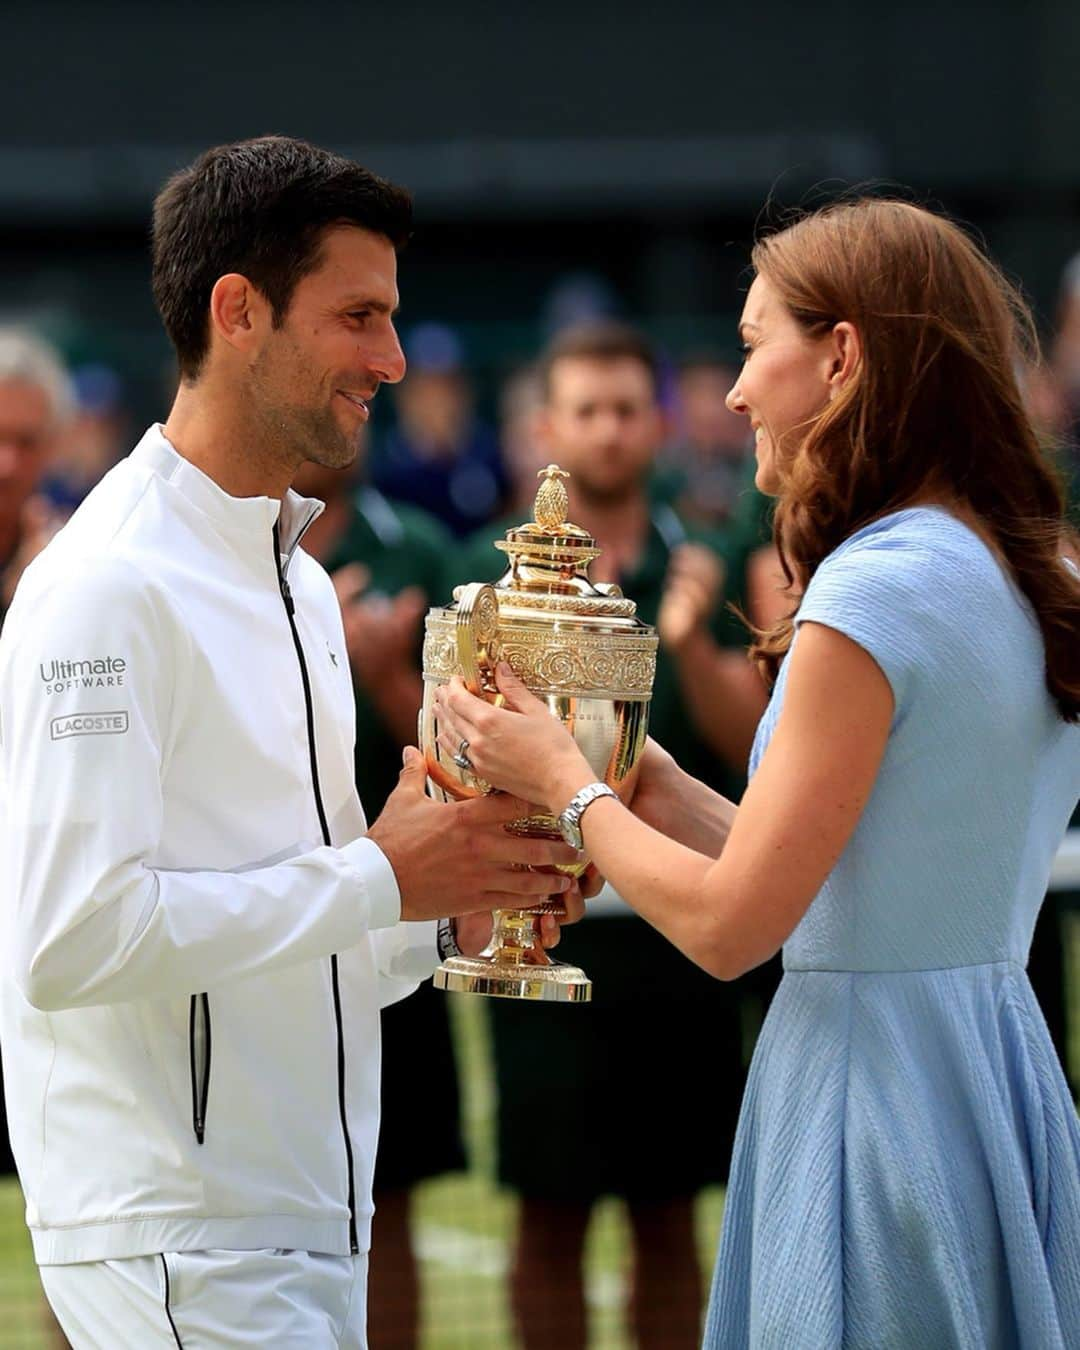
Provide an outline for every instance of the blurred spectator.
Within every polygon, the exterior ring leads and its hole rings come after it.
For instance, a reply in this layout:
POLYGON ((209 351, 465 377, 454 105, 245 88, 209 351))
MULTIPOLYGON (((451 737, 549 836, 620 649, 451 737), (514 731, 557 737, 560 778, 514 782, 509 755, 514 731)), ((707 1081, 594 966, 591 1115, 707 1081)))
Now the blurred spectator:
POLYGON ((613 318, 618 314, 620 308, 615 291, 606 279, 592 272, 582 271, 565 274, 553 284, 542 305, 541 328, 549 341, 565 328, 613 318))
POLYGON ((373 482, 390 499, 420 507, 444 522, 455 535, 466 535, 498 512, 504 504, 507 484, 495 433, 476 417, 472 384, 465 368, 461 342, 452 329, 436 323, 422 323, 404 338, 409 375, 393 392, 398 424, 383 437, 372 463, 373 482))
POLYGON ((1051 350, 1050 366, 1056 376, 1064 404, 1064 418, 1065 464, 1073 506, 1072 517, 1074 524, 1080 526, 1080 253, 1067 264, 1063 273, 1058 328, 1051 350))
MULTIPOLYGON (((74 398, 71 381, 57 353, 40 339, 20 329, 0 329, 0 627, 23 571, 62 524, 63 518, 42 490, 43 479, 70 424, 74 398)), ((40 1312, 43 1342, 57 1350, 64 1350, 68 1343, 43 1297, 40 1312)), ((15 1173, 6 1120, 2 1080, 0 1076, 0 1176, 15 1173)))
POLYGON ((537 474, 547 462, 546 455, 537 435, 539 417, 544 403, 542 377, 535 367, 527 366, 513 373, 503 382, 499 397, 499 437, 503 460, 509 483, 508 511, 525 521, 531 511, 537 488, 537 474))
MULTIPOLYGON (((429 605, 444 600, 440 585, 450 540, 442 524, 417 509, 392 503, 363 480, 363 451, 351 470, 342 471, 305 463, 293 483, 298 492, 324 500, 326 509, 307 530, 302 545, 330 570, 342 607, 347 648, 356 694, 356 781, 369 821, 378 814, 397 781, 403 744, 415 744, 422 691, 420 661, 423 617, 429 605)), ((417 1343, 420 1305, 417 1267, 410 1235, 410 1193, 416 1182, 466 1165, 459 1129, 458 1090, 445 996, 426 981, 414 995, 382 1010, 382 1113, 374 1181, 375 1213, 369 1271, 368 1315, 372 1346, 380 1350, 411 1350, 417 1343)))
MULTIPOLYGON (((1035 425, 1045 433, 1049 443, 1060 449, 1074 526, 1080 527, 1080 253, 1066 265, 1062 279, 1058 330, 1051 342, 1049 365, 1026 373, 1025 394, 1035 425)), ((1051 891, 1039 913, 1029 953, 1028 968, 1029 976, 1074 1095, 1080 1094, 1080 1084, 1074 1072, 1075 1058, 1069 1055, 1069 1027, 1076 1024, 1075 991, 1067 979, 1066 916, 1080 911, 1080 889, 1051 891)), ((1071 823, 1074 829, 1080 826, 1080 805, 1071 823)))
POLYGON ((44 494, 43 483, 71 421, 74 399, 70 378, 54 349, 30 334, 14 328, 0 330, 0 623, 9 605, 22 572, 58 529, 63 517, 44 494))
POLYGON ((682 472, 685 486, 679 500, 680 510, 691 518, 712 524, 726 522, 734 515, 741 490, 745 483, 747 462, 751 455, 745 420, 727 408, 726 397, 735 380, 737 372, 727 364, 711 356, 701 356, 683 363, 677 381, 676 434, 664 457, 669 466, 682 472))
POLYGON ((1080 418, 1080 252, 1067 263, 1063 273, 1057 334, 1052 349, 1052 363, 1062 383, 1067 403, 1074 418, 1080 418))
MULTIPOLYGON (((615 913, 594 914, 563 935, 559 958, 581 965, 594 981, 593 1002, 573 1009, 492 999, 489 1004, 498 1083, 498 1176, 522 1196, 511 1290, 524 1347, 583 1347, 587 1335, 581 1258, 593 1201, 608 1193, 626 1199, 634 1241, 632 1320, 637 1345, 672 1350, 697 1345, 701 1289, 693 1225, 693 1198, 703 1186, 724 1179, 745 1074, 738 989, 710 980, 614 898, 615 913), (695 1028, 710 1029, 709 1065, 703 1072, 695 1028), (553 1122, 542 1143, 536 1143, 536 1123, 553 1122)), ((690 563, 673 561, 679 548, 698 547, 697 561, 712 566, 711 595, 715 600, 725 561, 714 562, 715 538, 688 528, 669 505, 651 503, 646 486, 663 434, 653 354, 634 329, 605 324, 566 330, 555 339, 544 364, 544 404, 536 428, 544 458, 569 469, 570 518, 595 536, 604 553, 589 569, 594 581, 619 581, 647 622, 655 622, 690 563)), ((690 772, 721 783, 737 796, 751 729, 764 703, 764 689, 733 740, 743 742, 738 771, 725 776, 704 749, 680 686, 679 656, 661 650, 650 711, 650 730, 690 772)), ((491 540, 523 518, 520 511, 500 526, 484 528, 462 556, 454 582, 494 578, 504 569, 491 540)))
POLYGON ((76 367, 72 373, 75 401, 74 415, 43 484, 43 490, 61 512, 70 513, 100 479, 127 451, 132 439, 129 418, 125 404, 125 393, 120 376, 109 365, 90 363, 76 367))

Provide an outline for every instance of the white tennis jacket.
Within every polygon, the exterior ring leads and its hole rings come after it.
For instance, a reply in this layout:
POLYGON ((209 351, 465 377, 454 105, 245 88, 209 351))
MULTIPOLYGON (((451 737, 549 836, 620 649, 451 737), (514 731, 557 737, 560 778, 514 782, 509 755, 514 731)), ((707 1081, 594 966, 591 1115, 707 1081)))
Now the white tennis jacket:
POLYGON ((410 992, 436 966, 434 923, 401 924, 399 892, 388 860, 369 839, 353 776, 354 701, 338 605, 326 572, 296 545, 321 505, 304 499, 232 498, 172 448, 158 426, 99 484, 23 577, 0 638, 0 812, 2 816, 3 1005, 0 1032, 11 1133, 38 1262, 68 1263, 188 1249, 281 1247, 344 1254, 368 1249, 379 1096, 379 1006, 410 992))

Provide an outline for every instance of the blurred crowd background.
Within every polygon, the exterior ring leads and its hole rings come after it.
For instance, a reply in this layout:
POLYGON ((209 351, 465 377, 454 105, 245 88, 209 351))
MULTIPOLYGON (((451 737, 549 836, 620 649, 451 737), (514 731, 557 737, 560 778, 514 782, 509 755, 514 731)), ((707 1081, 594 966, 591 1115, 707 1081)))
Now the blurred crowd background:
MULTIPOLYGON (((780 0, 762 17, 685 0, 652 9, 559 1, 499 11, 465 0, 448 10, 404 3, 375 15, 324 5, 159 3, 151 19, 134 4, 6 4, 0 138, 0 616, 24 568, 94 484, 168 408, 176 376, 149 296, 148 207, 163 179, 210 144, 276 130, 352 155, 415 193, 417 234, 399 262, 406 381, 381 393, 355 473, 304 472, 296 487, 329 505, 305 543, 335 575, 358 697, 357 781, 370 819, 378 812, 416 725, 423 615, 463 581, 494 579, 503 569, 490 541, 531 516, 537 470, 553 459, 570 471, 571 516, 604 546, 593 579, 619 581, 662 635, 652 730, 692 770, 737 798, 751 735, 768 693, 742 655, 746 636, 728 603, 761 624, 784 605, 746 424, 724 405, 738 365, 735 331, 753 230, 782 210, 862 183, 895 184, 969 222, 1030 295, 1044 339, 1043 363, 1019 371, 1033 416, 1080 510, 1080 11, 1073 3, 806 7, 780 0)), ((706 980, 606 891, 562 947, 596 982, 590 1007, 529 1007, 422 992, 386 1015, 385 1084, 371 1286, 372 1346, 693 1346, 745 1068, 778 971, 769 967, 728 987, 706 980)), ((1054 891, 1035 937, 1032 977, 1074 1086, 1080 1069, 1080 892, 1054 891)), ((39 1304, 13 1180, 0 1180, 0 1346, 62 1345, 39 1304)))

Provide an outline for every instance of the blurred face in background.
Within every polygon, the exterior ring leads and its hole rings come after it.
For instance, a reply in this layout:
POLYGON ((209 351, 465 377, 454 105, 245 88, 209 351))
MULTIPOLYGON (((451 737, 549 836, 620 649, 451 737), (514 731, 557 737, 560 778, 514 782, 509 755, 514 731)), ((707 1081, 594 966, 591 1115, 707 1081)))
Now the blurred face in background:
POLYGON ((750 440, 745 420, 727 406, 727 396, 737 372, 729 366, 718 363, 690 365, 681 372, 678 382, 679 415, 681 436, 684 443, 705 457, 741 458, 746 451, 750 440))
POLYGON ((461 449, 472 420, 473 404, 471 387, 465 373, 457 370, 438 371, 418 370, 414 366, 409 378, 395 393, 395 401, 401 426, 413 447, 422 454, 436 458, 452 455, 461 449))
POLYGON ((835 354, 829 338, 809 337, 764 277, 758 274, 749 289, 739 327, 744 350, 744 365, 727 397, 728 409, 747 418, 755 438, 756 486, 764 493, 776 495, 780 488, 778 455, 790 457, 798 446, 801 428, 808 428, 827 403, 835 354))
POLYGON ((368 405, 382 383, 396 383, 404 375, 405 361, 392 318, 398 303, 395 250, 387 238, 356 227, 342 226, 325 232, 320 265, 298 282, 279 327, 269 329, 251 368, 252 409, 263 435, 290 456, 298 453, 311 462, 333 468, 349 466, 360 451, 369 414, 368 405))
POLYGON ((548 397, 538 421, 538 436, 546 454, 572 474, 571 501, 575 492, 597 503, 617 502, 639 492, 662 441, 664 428, 652 372, 635 357, 594 358, 585 356, 569 356, 558 359, 550 369, 548 397))
POLYGON ((20 380, 0 381, 0 521, 8 535, 17 523, 23 506, 36 489, 53 455, 56 429, 52 408, 47 393, 37 385, 20 380))

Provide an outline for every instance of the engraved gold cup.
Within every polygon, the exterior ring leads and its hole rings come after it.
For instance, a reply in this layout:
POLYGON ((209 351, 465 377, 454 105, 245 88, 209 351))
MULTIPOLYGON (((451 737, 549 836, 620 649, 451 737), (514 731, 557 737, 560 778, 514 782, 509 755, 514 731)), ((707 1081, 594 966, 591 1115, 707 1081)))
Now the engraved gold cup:
MULTIPOLYGON (((601 553, 592 537, 567 520, 566 472, 551 464, 541 473, 534 520, 510 531, 493 545, 508 556, 509 567, 495 583, 474 582, 454 589, 454 603, 428 611, 423 652, 424 696, 418 735, 427 760, 429 793, 441 800, 460 800, 491 791, 490 786, 462 767, 439 744, 434 691, 458 674, 474 692, 495 703, 499 697, 493 674, 496 663, 504 659, 526 685, 570 731, 597 776, 626 801, 633 792, 639 758, 645 744, 657 649, 655 629, 636 618, 636 605, 615 586, 593 585, 587 567, 601 553)), ((496 910, 492 941, 479 957, 449 957, 434 975, 437 988, 530 1000, 582 1002, 591 998, 591 983, 582 969, 552 960, 539 942, 534 923, 535 915, 560 911, 560 905, 545 902, 526 909, 496 910)), ((527 816, 508 828, 525 836, 560 839, 557 822, 550 814, 527 816)), ((559 869, 580 876, 589 860, 559 869)))

